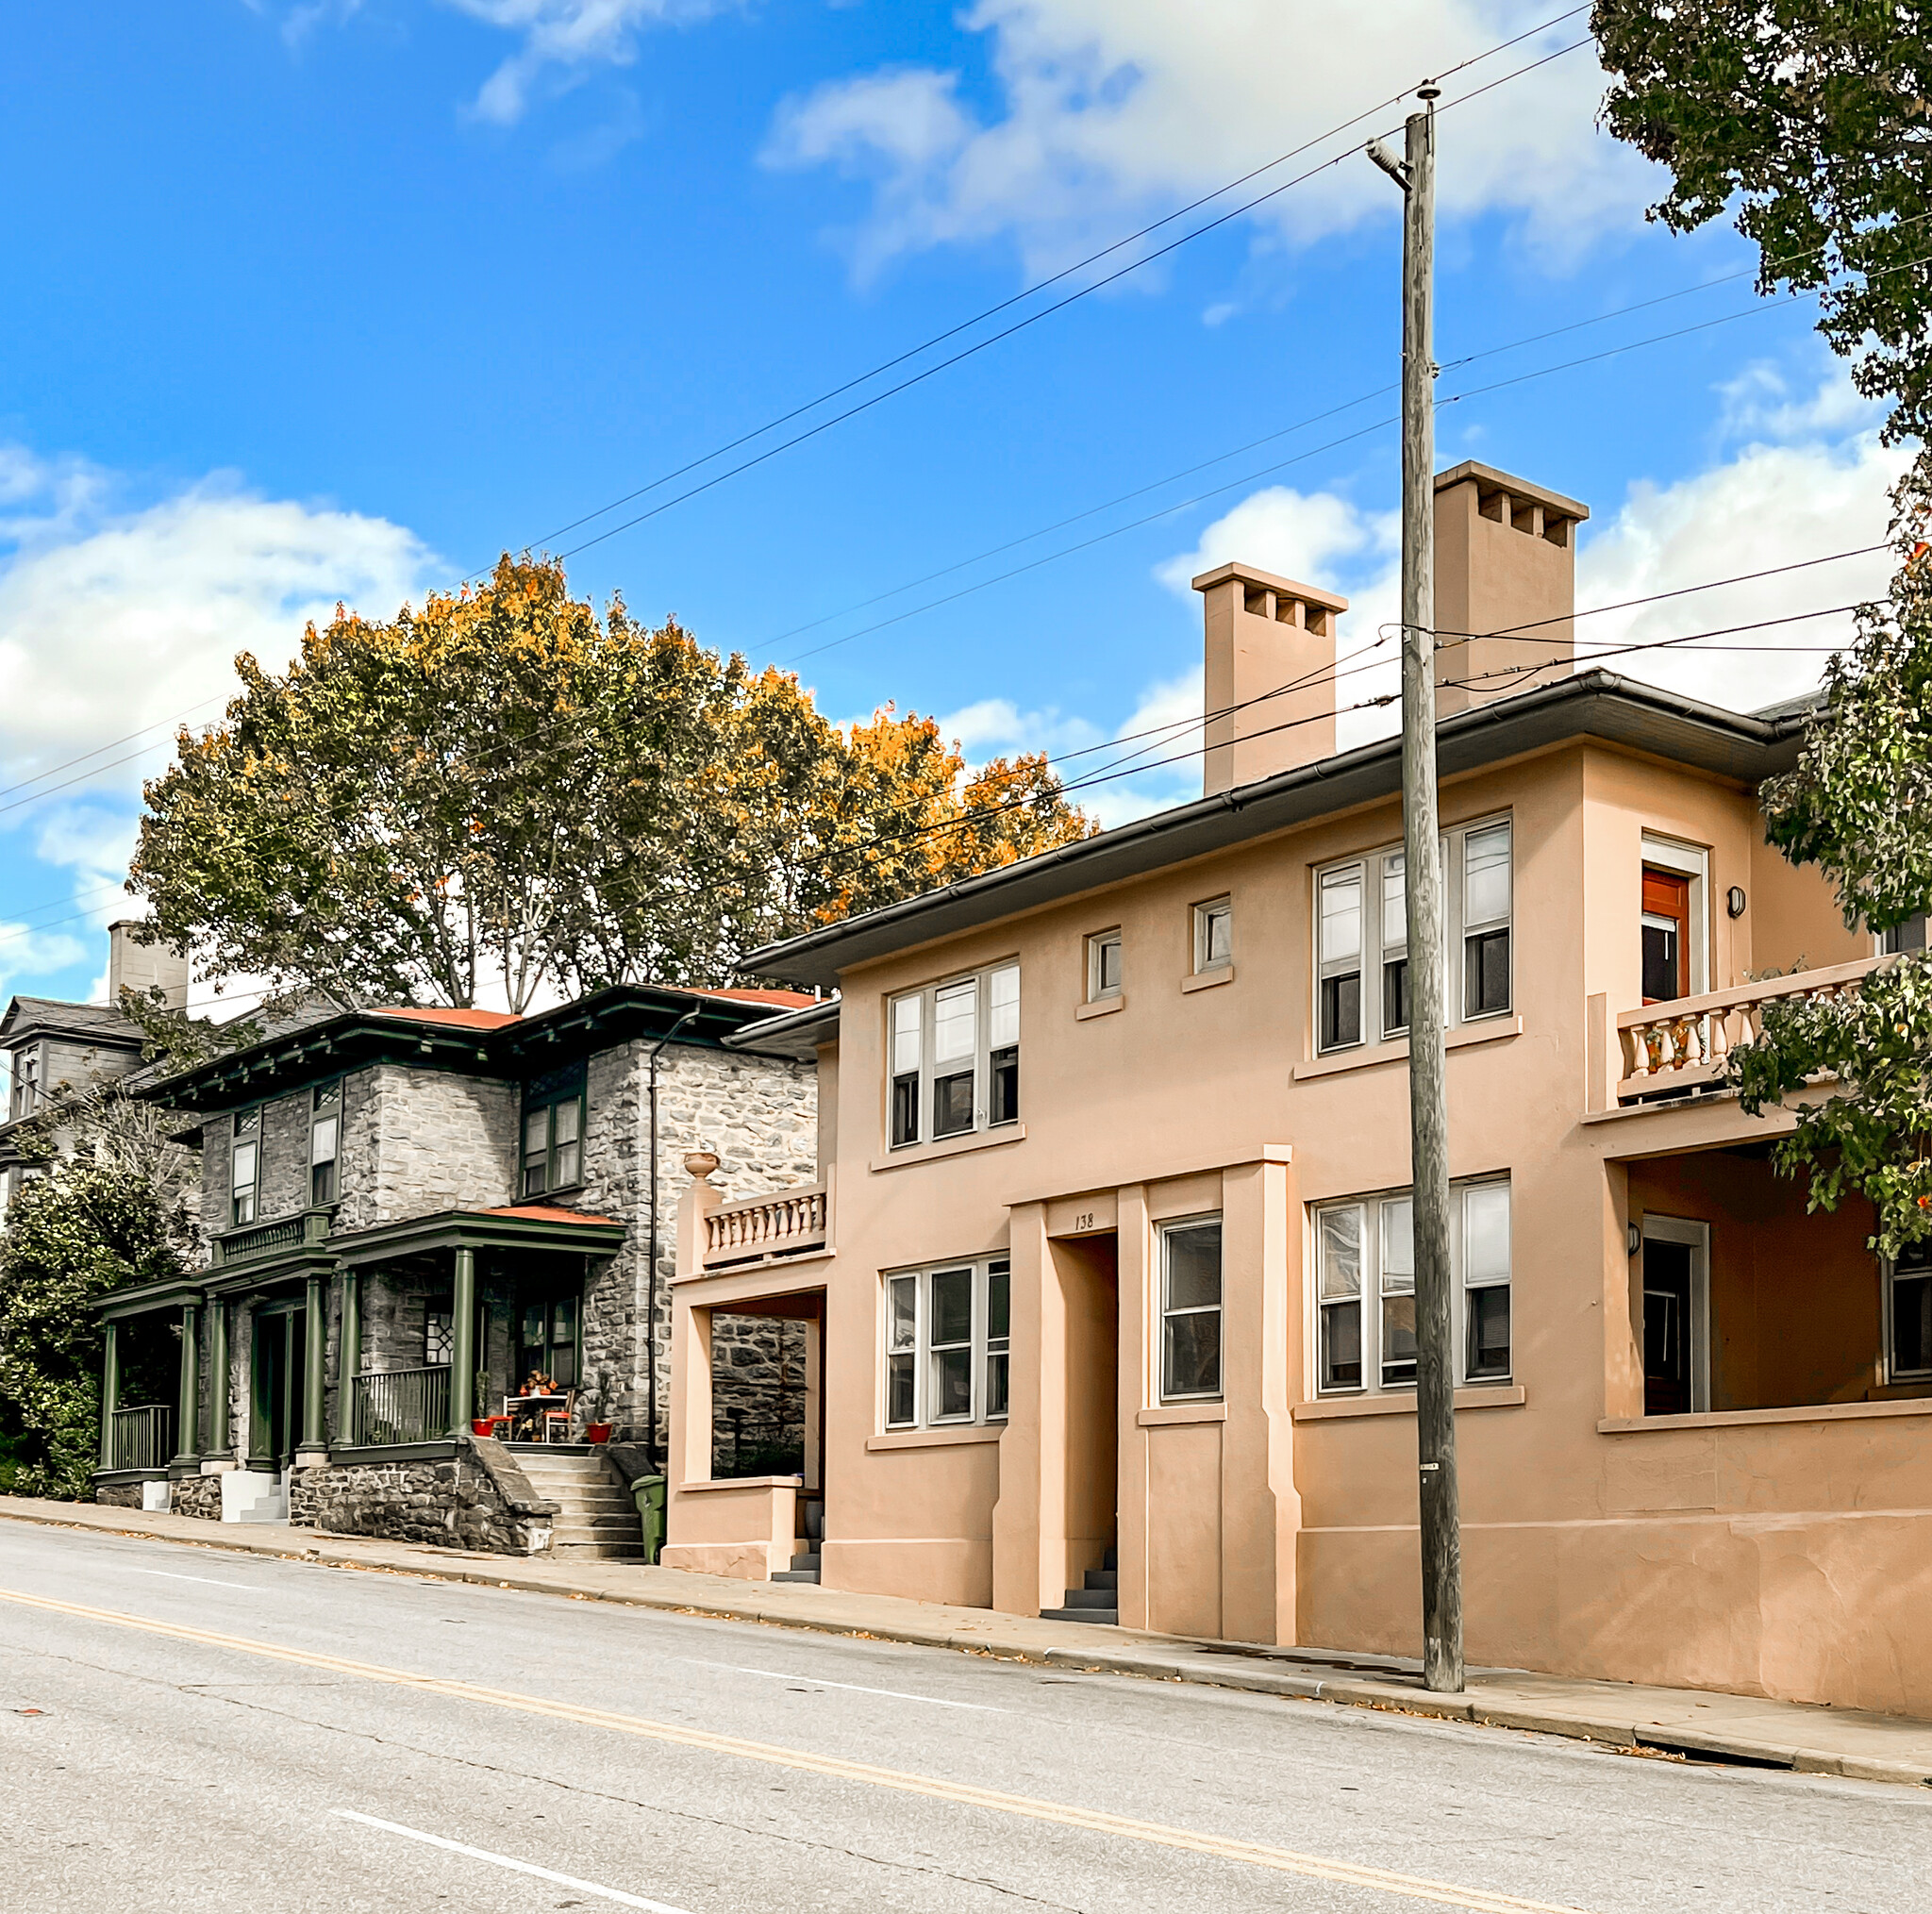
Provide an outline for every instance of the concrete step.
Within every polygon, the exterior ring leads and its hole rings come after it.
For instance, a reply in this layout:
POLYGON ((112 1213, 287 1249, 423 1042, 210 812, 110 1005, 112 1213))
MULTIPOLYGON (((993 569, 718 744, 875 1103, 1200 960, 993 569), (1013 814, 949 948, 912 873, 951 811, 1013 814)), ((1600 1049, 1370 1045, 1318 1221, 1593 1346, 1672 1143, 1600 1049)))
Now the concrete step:
POLYGON ((1113 1568, 1085 1571, 1084 1587, 1087 1590, 1118 1590, 1118 1570, 1113 1568))
POLYGON ((1041 1611, 1041 1619, 1094 1624, 1118 1625, 1118 1609, 1078 1606, 1057 1609, 1044 1609, 1041 1611))
POLYGON ((821 1579, 818 1568, 804 1569, 794 1568, 774 1573, 769 1579, 774 1583, 817 1585, 821 1579))
POLYGON ((815 1576, 821 1566, 821 1556, 817 1551, 806 1550, 794 1554, 790 1562, 790 1570, 793 1572, 810 1571, 815 1576))
POLYGON ((1066 1590, 1065 1605, 1068 1609, 1118 1609, 1117 1590, 1111 1588, 1098 1589, 1091 1587, 1066 1590))
POLYGON ((641 1542, 559 1542, 553 1540, 551 1554, 560 1559, 643 1559, 644 1552, 641 1542))
POLYGON ((553 1544, 564 1542, 629 1545, 641 1546, 641 1528, 635 1522, 626 1528, 616 1525, 579 1523, 555 1520, 551 1529, 553 1544))

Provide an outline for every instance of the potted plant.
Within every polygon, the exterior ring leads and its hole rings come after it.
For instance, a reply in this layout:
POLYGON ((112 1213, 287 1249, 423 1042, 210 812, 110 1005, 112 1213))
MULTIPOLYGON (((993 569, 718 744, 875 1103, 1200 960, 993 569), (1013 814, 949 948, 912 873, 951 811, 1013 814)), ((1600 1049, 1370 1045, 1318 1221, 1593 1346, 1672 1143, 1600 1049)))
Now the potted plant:
POLYGON ((492 1437, 496 1421, 488 1412, 489 1395, 487 1373, 479 1368, 474 1378, 472 1429, 475 1436, 481 1438, 492 1437))
POLYGON ((613 1432, 612 1423, 608 1420, 615 1393, 615 1375, 609 1368, 597 1371, 587 1398, 584 1439, 591 1444, 608 1443, 613 1432))

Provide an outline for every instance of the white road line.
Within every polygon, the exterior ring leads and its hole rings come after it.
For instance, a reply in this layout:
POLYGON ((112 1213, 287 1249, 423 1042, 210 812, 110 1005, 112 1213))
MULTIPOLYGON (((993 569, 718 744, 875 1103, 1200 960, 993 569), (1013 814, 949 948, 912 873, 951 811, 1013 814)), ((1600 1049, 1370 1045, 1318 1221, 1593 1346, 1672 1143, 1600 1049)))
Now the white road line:
POLYGON ((211 1586, 241 1589, 250 1592, 259 1592, 258 1585, 236 1584, 232 1582, 152 1569, 133 1567, 129 1565, 131 1572, 211 1586))
POLYGON ((959 1709, 987 1712, 1008 1712, 999 1707, 844 1683, 802 1673, 762 1670, 736 1665, 703 1662, 696 1665, 736 1673, 805 1684, 820 1688, 834 1689, 959 1709))
POLYGON ((651 1899, 579 1879, 538 1865, 348 1809, 338 1808, 331 1811, 338 1817, 530 1876, 624 1906, 647 1910, 647 1914, 686 1914, 686 1910, 651 1899))

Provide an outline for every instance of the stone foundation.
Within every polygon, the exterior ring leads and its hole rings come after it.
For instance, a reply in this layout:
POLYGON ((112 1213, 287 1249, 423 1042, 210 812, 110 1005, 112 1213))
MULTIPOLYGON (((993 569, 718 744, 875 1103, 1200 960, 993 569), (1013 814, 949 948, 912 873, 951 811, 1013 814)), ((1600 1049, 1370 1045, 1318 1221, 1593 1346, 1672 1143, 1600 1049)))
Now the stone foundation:
POLYGON ((222 1519, 221 1475, 217 1474, 197 1474, 178 1479, 172 1485, 171 1508, 176 1514, 218 1522, 222 1519))
POLYGON ((131 1509, 141 1509, 142 1503, 142 1484, 137 1483, 100 1486, 96 1489, 94 1499, 98 1505, 131 1509))
POLYGON ((527 1556, 548 1550, 558 1504, 539 1497, 499 1442, 469 1439, 456 1456, 382 1462, 333 1463, 291 1471, 290 1481, 290 1524, 425 1545, 527 1556))

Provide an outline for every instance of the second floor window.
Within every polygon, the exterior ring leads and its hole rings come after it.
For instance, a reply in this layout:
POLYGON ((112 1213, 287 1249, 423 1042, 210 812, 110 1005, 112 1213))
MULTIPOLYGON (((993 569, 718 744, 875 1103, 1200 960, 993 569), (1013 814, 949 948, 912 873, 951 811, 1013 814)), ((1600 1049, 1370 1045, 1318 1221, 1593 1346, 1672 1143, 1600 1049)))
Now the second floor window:
POLYGON ((231 1167, 231 1225, 240 1226, 254 1223, 257 1207, 262 1112, 260 1106, 235 1113, 232 1119, 231 1167))
POLYGON ((1224 897, 1193 907, 1193 928, 1194 936, 1193 969, 1196 975, 1224 969, 1232 965, 1232 909, 1230 898, 1224 897))
POLYGON ((341 1101, 341 1079, 313 1089, 310 1134, 310 1203, 316 1207, 335 1202, 338 1190, 337 1168, 339 1156, 341 1101))
MULTIPOLYGON (((1406 1035, 1410 1018, 1405 853, 1390 847, 1324 868, 1316 878, 1316 1049, 1330 1052, 1406 1035)), ((1506 818, 1456 828, 1441 839, 1445 935, 1444 1016, 1452 1024, 1505 1013, 1511 1007, 1513 891, 1511 825, 1506 818)))
POLYGON ((1122 932, 1118 927, 1088 937, 1087 942, 1088 965, 1087 1001, 1095 1002, 1121 996, 1124 983, 1124 952, 1122 932))
POLYGON ((583 1181, 583 1137, 586 1110, 586 1070, 581 1061, 532 1081, 525 1087, 523 1118, 522 1194, 525 1198, 577 1186, 583 1181))
POLYGON ((19 1050, 13 1053, 12 1089, 10 1116, 16 1119, 31 1114, 38 1106, 40 1080, 40 1054, 37 1047, 19 1050))
MULTIPOLYGON (((1324 1393, 1413 1388, 1417 1377, 1417 1348, 1412 1202, 1408 1191, 1324 1206, 1316 1211, 1317 1299, 1316 1351, 1317 1387, 1324 1393)), ((1509 1184, 1493 1180, 1451 1186, 1451 1272, 1460 1303, 1457 1318, 1457 1382, 1507 1381, 1511 1373, 1509 1184)))
POLYGON ((1010 1280, 1008 1260, 1002 1257, 986 1261, 967 1261, 888 1276, 885 1287, 884 1423, 890 1429, 1005 1421, 1008 1407, 1010 1280))
POLYGON ((1007 964, 891 999, 889 1005, 889 1136, 892 1147, 945 1139, 1017 1121, 1019 1113, 1020 986, 1018 964, 1007 964))

